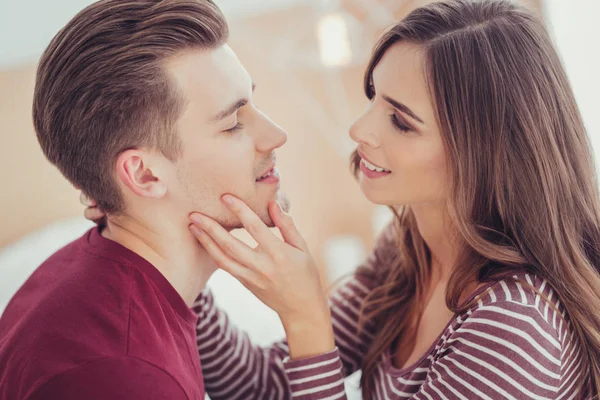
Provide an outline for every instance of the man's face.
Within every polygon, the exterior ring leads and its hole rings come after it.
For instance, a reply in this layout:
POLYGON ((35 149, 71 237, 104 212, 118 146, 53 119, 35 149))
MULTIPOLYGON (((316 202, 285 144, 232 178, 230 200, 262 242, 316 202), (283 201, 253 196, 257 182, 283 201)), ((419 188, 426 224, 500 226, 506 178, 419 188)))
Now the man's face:
POLYGON ((199 211, 221 223, 227 229, 241 228, 239 220, 224 206, 220 199, 223 194, 232 194, 246 202, 268 226, 274 226, 266 209, 270 200, 279 200, 284 209, 289 209, 289 202, 279 191, 279 174, 275 167, 275 150, 287 142, 287 134, 252 104, 254 85, 249 75, 230 48, 226 45, 214 50, 193 50, 180 55, 167 63, 166 67, 185 102, 183 110, 175 128, 181 143, 182 153, 174 163, 170 163, 165 179, 168 190, 167 195, 178 213, 199 211))

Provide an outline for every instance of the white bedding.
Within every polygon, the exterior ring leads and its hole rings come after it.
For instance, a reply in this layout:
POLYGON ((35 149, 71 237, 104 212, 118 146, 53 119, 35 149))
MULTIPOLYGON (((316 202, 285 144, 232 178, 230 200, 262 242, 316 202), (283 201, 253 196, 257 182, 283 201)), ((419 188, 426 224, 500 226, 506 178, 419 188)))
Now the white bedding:
MULTIPOLYGON (((92 227, 92 223, 82 218, 76 218, 60 221, 31 234, 11 245, 0 250, 0 313, 3 311, 12 296, 31 274, 43 261, 60 248, 79 237, 92 227)), ((210 280, 208 285, 214 293, 217 304, 226 311, 234 324, 248 333, 253 342, 259 345, 267 345, 284 337, 284 331, 276 313, 269 309, 236 280, 222 271, 217 271, 210 280)), ((358 377, 354 376, 347 385, 349 393, 349 399, 360 399, 355 382, 358 377)))

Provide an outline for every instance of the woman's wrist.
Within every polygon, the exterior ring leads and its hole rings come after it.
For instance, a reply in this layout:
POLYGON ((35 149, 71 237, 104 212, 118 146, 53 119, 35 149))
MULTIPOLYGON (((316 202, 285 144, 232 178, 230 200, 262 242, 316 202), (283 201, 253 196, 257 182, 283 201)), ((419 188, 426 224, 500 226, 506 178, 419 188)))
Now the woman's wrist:
POLYGON ((330 352, 335 349, 335 344, 331 318, 328 307, 326 311, 318 312, 314 312, 310 315, 292 318, 288 320, 282 320, 288 343, 290 356, 291 360, 306 358, 330 352))

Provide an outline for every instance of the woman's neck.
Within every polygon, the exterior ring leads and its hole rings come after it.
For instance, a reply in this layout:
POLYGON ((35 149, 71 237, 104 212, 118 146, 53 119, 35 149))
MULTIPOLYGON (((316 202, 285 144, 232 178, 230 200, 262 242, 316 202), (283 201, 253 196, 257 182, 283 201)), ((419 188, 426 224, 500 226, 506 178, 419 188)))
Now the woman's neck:
POLYGON ((440 280, 447 280, 458 255, 455 238, 442 204, 425 204, 411 207, 415 217, 420 234, 431 252, 433 275, 438 276, 440 280))

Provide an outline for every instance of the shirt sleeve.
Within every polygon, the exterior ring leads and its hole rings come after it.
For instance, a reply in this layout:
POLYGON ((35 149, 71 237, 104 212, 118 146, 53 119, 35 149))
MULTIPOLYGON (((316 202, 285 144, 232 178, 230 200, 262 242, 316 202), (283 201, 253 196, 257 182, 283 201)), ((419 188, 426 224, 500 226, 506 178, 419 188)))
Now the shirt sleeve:
POLYGON ((197 335, 197 345, 202 367, 204 382, 207 393, 212 400, 275 399, 290 399, 290 392, 283 368, 283 359, 288 355, 289 351, 285 341, 278 342, 269 347, 262 347, 254 345, 246 332, 240 330, 231 324, 226 314, 215 305, 213 295, 209 290, 205 290, 195 303, 194 308, 198 316, 197 335))
POLYGON ((337 346, 336 351, 308 359, 291 361, 287 359, 289 351, 286 341, 276 343, 270 347, 263 348, 253 345, 246 333, 242 332, 230 323, 225 313, 216 306, 211 293, 207 290, 199 298, 194 307, 199 319, 197 330, 197 342, 207 394, 214 400, 226 399, 230 400, 256 398, 289 399, 295 395, 289 384, 296 385, 299 379, 306 382, 316 380, 310 384, 311 396, 306 398, 320 398, 321 394, 331 392, 330 387, 323 388, 319 385, 322 374, 328 374, 325 380, 328 385, 338 381, 358 370, 373 337, 373 327, 367 323, 364 328, 359 327, 359 316, 363 301, 377 281, 376 272, 380 264, 388 261, 395 248, 395 235, 391 224, 379 238, 375 249, 367 261, 344 283, 336 289, 330 299, 335 340, 337 346), (319 367, 324 360, 328 361, 327 372, 319 367))
POLYGON ((148 362, 132 357, 121 357, 119 358, 107 358, 91 362, 79 367, 70 370, 53 378, 29 396, 28 400, 104 400, 108 399, 115 400, 147 399, 162 400, 188 400, 188 396, 178 382, 168 373, 148 362))
POLYGON ((503 301, 479 307, 451 334, 434 363, 426 381, 413 399, 475 399, 520 398, 537 399, 556 398, 559 390, 562 364, 561 360, 562 348, 555 328, 545 320, 535 307, 516 302, 503 301))
POLYGON ((345 400, 346 398, 344 383, 342 372, 342 364, 337 347, 334 351, 324 354, 309 358, 294 360, 288 358, 284 359, 285 371, 289 381, 293 399, 303 400, 338 399, 345 400))
POLYGON ((374 249, 366 261, 360 266, 352 277, 334 291, 330 299, 330 303, 335 342, 339 350, 340 358, 342 362, 342 372, 344 376, 349 376, 361 368, 362 361, 374 338, 375 328, 372 322, 368 321, 361 327, 359 323, 361 310, 365 300, 372 290, 380 284, 385 278, 382 274, 387 269, 382 267, 397 262, 398 252, 397 235, 394 223, 390 223, 378 237, 374 249))

